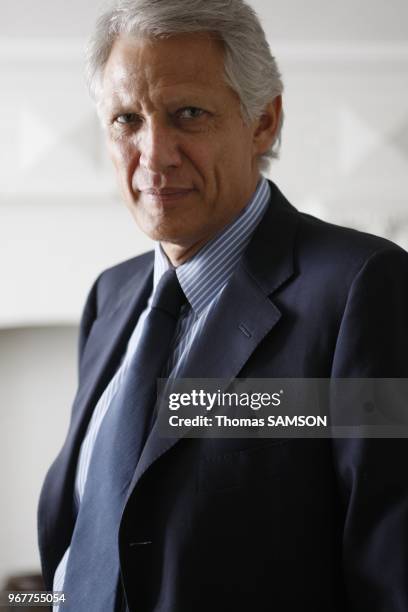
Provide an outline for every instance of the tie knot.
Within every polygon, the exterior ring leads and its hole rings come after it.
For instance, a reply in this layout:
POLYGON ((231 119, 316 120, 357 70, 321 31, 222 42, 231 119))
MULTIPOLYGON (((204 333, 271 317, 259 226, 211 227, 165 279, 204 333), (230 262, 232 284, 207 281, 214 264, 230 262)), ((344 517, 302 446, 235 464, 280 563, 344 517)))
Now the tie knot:
POLYGON ((153 296, 152 304, 152 308, 156 308, 167 312, 175 318, 178 318, 181 306, 187 301, 187 299, 181 287, 175 269, 170 269, 163 274, 157 286, 153 296))

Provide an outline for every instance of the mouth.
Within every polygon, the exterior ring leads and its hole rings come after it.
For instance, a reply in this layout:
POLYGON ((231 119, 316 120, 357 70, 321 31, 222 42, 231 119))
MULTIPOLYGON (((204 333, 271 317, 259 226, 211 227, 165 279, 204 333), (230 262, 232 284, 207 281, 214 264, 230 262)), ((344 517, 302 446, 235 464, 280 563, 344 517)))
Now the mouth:
POLYGON ((145 189, 139 190, 142 194, 156 201, 165 203, 166 202, 170 202, 181 199, 192 193, 195 190, 191 188, 177 187, 172 188, 156 189, 145 189))

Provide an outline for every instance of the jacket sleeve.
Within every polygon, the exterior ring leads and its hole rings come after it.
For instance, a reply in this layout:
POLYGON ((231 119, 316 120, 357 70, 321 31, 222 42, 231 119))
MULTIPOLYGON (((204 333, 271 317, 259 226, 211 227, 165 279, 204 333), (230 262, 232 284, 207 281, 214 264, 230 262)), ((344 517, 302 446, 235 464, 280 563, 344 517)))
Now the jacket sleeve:
MULTIPOLYGON (((333 449, 341 499, 344 505, 343 557, 344 577, 349 599, 349 610, 355 612, 408 612, 408 438, 366 438, 333 439, 333 449)), ((333 365, 332 376, 338 378, 408 378, 408 254, 400 248, 390 246, 372 255, 363 266, 351 286, 338 337, 333 365)), ((408 397, 403 400, 408 410, 408 397)))

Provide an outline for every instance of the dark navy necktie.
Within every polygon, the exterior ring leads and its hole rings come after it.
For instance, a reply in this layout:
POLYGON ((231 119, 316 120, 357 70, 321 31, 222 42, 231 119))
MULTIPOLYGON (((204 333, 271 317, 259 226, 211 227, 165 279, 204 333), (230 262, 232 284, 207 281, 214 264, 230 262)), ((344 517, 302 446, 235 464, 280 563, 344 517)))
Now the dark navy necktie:
POLYGON ((175 270, 168 270, 162 277, 154 293, 151 308, 145 320, 140 338, 134 354, 131 359, 123 381, 116 396, 112 400, 98 432, 90 463, 83 497, 80 506, 72 538, 64 585, 66 600, 63 612, 114 612, 119 573, 118 531, 128 489, 152 424, 153 412, 157 397, 157 381, 167 360, 182 305, 186 300, 177 278, 175 270))

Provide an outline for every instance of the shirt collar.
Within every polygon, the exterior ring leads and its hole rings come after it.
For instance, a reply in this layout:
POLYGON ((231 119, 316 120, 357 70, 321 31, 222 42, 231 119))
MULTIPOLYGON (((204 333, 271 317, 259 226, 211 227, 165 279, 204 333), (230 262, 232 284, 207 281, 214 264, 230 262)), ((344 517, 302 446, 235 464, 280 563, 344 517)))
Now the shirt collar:
MULTIPOLYGON (((224 228, 211 240, 206 244, 190 259, 175 269, 181 286, 193 310, 199 316, 218 294, 228 281, 251 238, 254 231, 266 210, 270 196, 270 188, 266 179, 262 176, 253 195, 237 218, 224 228)), ((158 241, 155 245, 154 290, 163 274, 172 266, 158 241)))

